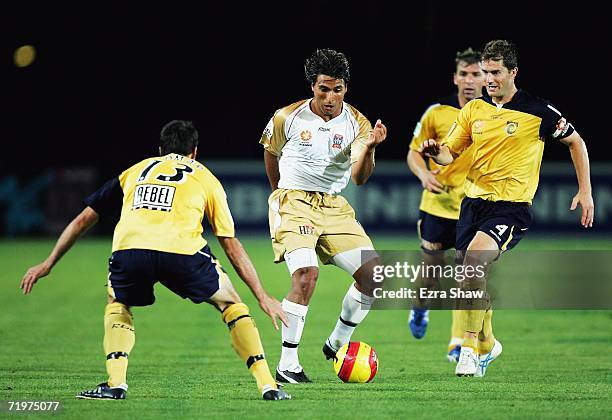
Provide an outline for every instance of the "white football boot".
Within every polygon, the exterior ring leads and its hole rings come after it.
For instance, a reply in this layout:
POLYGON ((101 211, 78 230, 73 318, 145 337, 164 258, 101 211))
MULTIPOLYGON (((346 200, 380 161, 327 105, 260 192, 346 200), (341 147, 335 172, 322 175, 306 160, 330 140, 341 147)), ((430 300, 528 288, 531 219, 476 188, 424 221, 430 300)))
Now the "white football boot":
POLYGON ((479 356, 479 363, 478 368, 474 376, 477 377, 484 377, 487 369, 490 364, 502 353, 502 345, 498 340, 494 339, 494 345, 490 352, 479 356))
POLYGON ((475 375, 478 369, 479 361, 479 356, 473 348, 464 346, 461 349, 458 362, 454 373, 458 376, 466 376, 471 377, 475 375))

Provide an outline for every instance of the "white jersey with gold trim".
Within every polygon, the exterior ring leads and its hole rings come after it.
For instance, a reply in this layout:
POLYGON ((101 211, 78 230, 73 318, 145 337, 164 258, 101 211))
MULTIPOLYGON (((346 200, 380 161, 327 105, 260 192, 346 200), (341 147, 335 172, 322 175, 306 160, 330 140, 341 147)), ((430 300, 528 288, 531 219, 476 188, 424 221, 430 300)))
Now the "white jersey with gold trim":
POLYGON ((331 194, 337 194, 345 188, 351 176, 351 164, 357 160, 365 147, 365 143, 372 128, 371 123, 355 108, 344 102, 340 115, 327 122, 310 110, 310 99, 300 101, 278 110, 267 125, 260 141, 266 150, 279 158, 280 179, 278 187, 283 189, 313 191, 331 194))

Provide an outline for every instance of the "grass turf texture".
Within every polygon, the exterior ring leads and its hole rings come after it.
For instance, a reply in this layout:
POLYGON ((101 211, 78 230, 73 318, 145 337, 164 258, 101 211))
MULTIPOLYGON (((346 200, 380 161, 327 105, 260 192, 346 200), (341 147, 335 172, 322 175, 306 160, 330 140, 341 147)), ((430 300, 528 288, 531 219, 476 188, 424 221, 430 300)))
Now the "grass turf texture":
MULTIPOLYGON (((0 241, 1 280, 0 285, 0 400, 21 401, 60 401, 63 405, 62 418, 107 418, 111 415, 133 418, 214 416, 220 418, 284 418, 449 417, 580 418, 612 417, 612 311, 497 311, 493 317, 496 335, 504 345, 504 353, 490 368, 485 379, 454 377, 454 366, 444 360, 451 318, 448 312, 432 311, 426 337, 418 342, 409 334, 406 311, 373 311, 352 338, 372 344, 381 358, 378 375, 371 384, 343 384, 334 374, 332 364, 324 360, 320 348, 336 322, 342 300, 351 279, 336 267, 323 267, 310 307, 300 349, 300 360, 314 383, 303 386, 285 386, 295 400, 280 402, 263 402, 251 377, 230 346, 228 334, 219 314, 206 304, 195 305, 185 301, 158 285, 156 289, 157 303, 151 307, 133 309, 137 341, 130 358, 128 399, 121 402, 76 400, 74 394, 106 380, 102 342, 102 320, 105 298, 106 261, 111 248, 109 239, 83 239, 64 257, 50 276, 39 281, 31 296, 23 297, 17 285, 26 268, 44 258, 53 246, 51 241, 0 241)), ((272 265, 270 245, 266 239, 242 239, 269 292, 281 300, 289 288, 289 280, 285 265, 272 265)), ((272 371, 280 355, 280 336, 236 276, 216 243, 211 244, 257 321, 272 371)), ((538 238, 533 235, 522 242, 519 249, 612 249, 612 240, 600 239, 584 244, 564 237, 538 238)), ((414 249, 414 239, 373 238, 379 249, 414 249)))

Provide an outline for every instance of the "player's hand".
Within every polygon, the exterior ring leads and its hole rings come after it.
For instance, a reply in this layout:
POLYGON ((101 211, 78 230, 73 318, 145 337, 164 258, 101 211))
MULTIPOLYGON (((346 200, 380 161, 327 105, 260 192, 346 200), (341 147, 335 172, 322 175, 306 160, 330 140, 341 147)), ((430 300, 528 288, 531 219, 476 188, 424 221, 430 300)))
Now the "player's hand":
POLYGON ((440 152, 440 145, 433 139, 428 139, 422 143, 418 150, 418 152, 422 154, 427 157, 433 158, 437 156, 440 152))
POLYGON ((39 279, 48 275, 51 270, 47 263, 44 262, 39 264, 28 269, 23 277, 21 281, 20 287, 23 291, 24 295, 30 293, 34 285, 39 279))
POLYGON ((258 302, 262 310, 271 318, 275 328, 277 331, 279 328, 277 318, 287 327, 289 322, 285 312, 283 310, 280 302, 274 298, 269 296, 266 294, 263 299, 258 302))
POLYGON ((387 129, 386 127, 379 118, 374 126, 374 127, 370 133, 366 142, 367 147, 372 150, 386 139, 387 133, 387 129))
POLYGON ((422 171, 424 172, 421 178, 420 178, 423 188, 433 193, 443 193, 443 185, 437 180, 436 175, 441 171, 438 169, 436 169, 432 171, 422 171))
POLYGON ((579 204, 582 209, 581 221, 581 225, 586 228, 592 227, 594 219, 594 202, 591 194, 582 192, 579 191, 573 199, 571 205, 570 210, 575 210, 579 204))

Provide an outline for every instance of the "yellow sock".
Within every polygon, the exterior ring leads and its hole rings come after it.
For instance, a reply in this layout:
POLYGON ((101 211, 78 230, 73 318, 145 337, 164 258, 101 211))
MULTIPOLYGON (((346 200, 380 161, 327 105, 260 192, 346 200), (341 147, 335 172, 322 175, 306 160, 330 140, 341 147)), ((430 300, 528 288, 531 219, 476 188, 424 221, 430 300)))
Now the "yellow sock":
POLYGON ((107 372, 109 376, 108 382, 109 386, 114 387, 127 383, 126 379, 128 363, 128 356, 134 346, 135 340, 135 336, 131 311, 127 306, 118 302, 107 305, 105 309, 104 324, 105 331, 104 340, 104 350, 107 358, 106 365, 107 372))
POLYGON ((494 345, 494 338, 492 326, 492 309, 490 308, 485 312, 482 331, 479 333, 478 346, 478 352, 481 354, 485 354, 491 351, 494 345))
POLYGON ((236 303, 226 308, 223 312, 223 320, 228 326, 233 347, 242 360, 246 362, 247 367, 256 380, 259 390, 263 393, 270 389, 277 389, 277 385, 271 374, 265 357, 263 348, 258 331, 254 322, 250 316, 248 307, 243 303, 236 303))
POLYGON ((449 346, 449 351, 453 348, 458 344, 462 344, 463 340, 464 332, 466 330, 465 325, 465 320, 464 311, 460 310, 453 310, 452 313, 451 339, 449 346))
MULTIPOLYGON (((485 314, 485 310, 465 310, 464 313, 465 321, 464 319, 465 327, 465 331, 478 335, 482 329, 483 325, 483 321, 485 314)), ((463 346, 467 347, 471 347, 475 350, 479 349, 478 348, 478 341, 477 337, 473 338, 465 337, 464 341, 463 346)))

